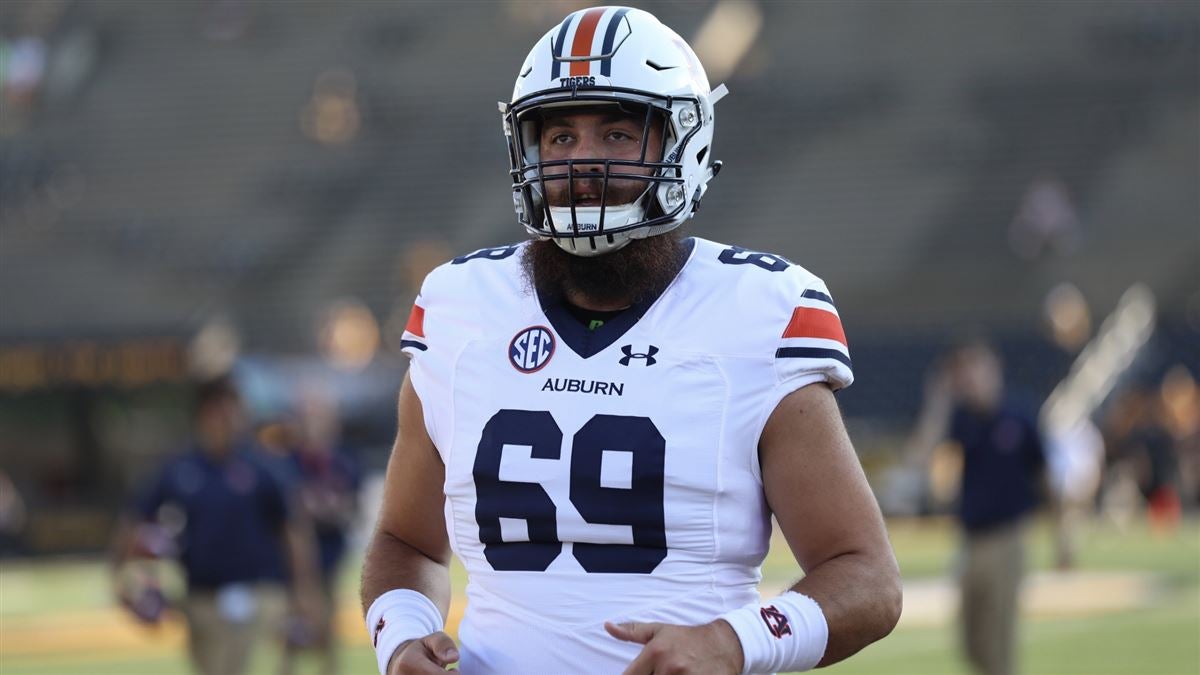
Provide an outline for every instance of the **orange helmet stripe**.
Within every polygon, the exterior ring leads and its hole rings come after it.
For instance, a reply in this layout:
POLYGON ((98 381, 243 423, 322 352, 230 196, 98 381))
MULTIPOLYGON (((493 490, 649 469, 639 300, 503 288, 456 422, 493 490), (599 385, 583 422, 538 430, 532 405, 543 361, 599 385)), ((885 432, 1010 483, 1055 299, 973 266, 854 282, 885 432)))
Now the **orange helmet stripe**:
MULTIPOLYGON (((587 11, 581 19, 572 43, 571 57, 585 57, 591 55, 593 41, 598 23, 607 8, 594 8, 587 11)), ((569 74, 573 76, 585 76, 590 74, 590 61, 572 61, 569 74)))

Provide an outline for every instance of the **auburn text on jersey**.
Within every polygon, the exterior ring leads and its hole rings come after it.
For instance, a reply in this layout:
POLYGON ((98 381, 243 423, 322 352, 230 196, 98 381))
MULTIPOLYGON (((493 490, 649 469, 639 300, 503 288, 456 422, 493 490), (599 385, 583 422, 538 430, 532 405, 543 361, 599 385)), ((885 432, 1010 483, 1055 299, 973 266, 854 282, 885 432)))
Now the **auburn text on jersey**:
POLYGON ((611 396, 623 396, 624 383, 577 379, 571 378, 548 378, 541 389, 542 391, 571 392, 611 396))

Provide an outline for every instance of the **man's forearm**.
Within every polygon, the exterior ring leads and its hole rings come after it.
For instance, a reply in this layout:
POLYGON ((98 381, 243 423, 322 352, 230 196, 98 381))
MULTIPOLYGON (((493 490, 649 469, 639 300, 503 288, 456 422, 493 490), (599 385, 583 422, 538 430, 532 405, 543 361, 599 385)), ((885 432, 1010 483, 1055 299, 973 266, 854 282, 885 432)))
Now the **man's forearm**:
POLYGON ((288 561, 293 592, 298 595, 319 587, 319 574, 315 540, 310 522, 293 519, 287 522, 284 528, 284 546, 288 561))
POLYGON ((820 606, 829 628, 828 644, 818 667, 830 665, 849 657, 871 643, 884 637, 891 632, 899 618, 902 605, 902 593, 898 571, 891 559, 877 559, 867 554, 847 554, 830 559, 814 569, 791 589, 813 598, 820 606))
POLYGON ((364 615, 378 597, 390 590, 401 588, 417 591, 432 600, 444 617, 448 613, 451 594, 448 561, 436 560, 385 531, 377 530, 365 554, 362 573, 361 598, 364 615))
POLYGON ((904 456, 909 465, 923 468, 927 467, 935 447, 945 439, 949 429, 953 408, 953 399, 946 393, 937 393, 927 396, 923 403, 916 423, 904 447, 904 456))

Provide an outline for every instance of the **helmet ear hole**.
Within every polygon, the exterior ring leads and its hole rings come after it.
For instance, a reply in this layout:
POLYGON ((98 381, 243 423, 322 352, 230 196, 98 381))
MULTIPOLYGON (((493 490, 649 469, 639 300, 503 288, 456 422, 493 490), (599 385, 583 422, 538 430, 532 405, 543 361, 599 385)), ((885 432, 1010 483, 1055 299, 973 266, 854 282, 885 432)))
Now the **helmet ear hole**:
POLYGON ((536 115, 527 115, 519 119, 517 126, 518 148, 526 163, 534 164, 540 161, 540 154, 539 149, 540 142, 541 122, 536 115))
POLYGON ((702 163, 708 152, 710 146, 705 146, 696 154, 696 159, 698 163, 702 163))

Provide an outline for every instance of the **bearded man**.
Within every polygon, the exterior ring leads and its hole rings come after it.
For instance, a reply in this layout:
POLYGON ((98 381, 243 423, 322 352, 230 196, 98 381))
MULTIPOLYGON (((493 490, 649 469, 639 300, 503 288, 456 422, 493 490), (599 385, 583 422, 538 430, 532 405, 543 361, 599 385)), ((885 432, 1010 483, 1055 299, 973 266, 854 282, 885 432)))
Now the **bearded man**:
POLYGON ((500 105, 509 144, 516 215, 533 240, 461 256, 433 271, 425 280, 404 335, 404 350, 413 359, 400 393, 400 426, 387 474, 384 501, 363 569, 362 603, 382 674, 437 672, 456 662, 463 673, 676 672, 766 672, 802 670, 839 661, 891 631, 901 611, 899 574, 880 513, 844 428, 833 394, 853 381, 846 339, 829 291, 818 277, 782 257, 680 235, 678 227, 693 216, 720 163, 712 160, 714 107, 726 88, 711 89, 695 53, 679 36, 643 10, 599 6, 572 13, 537 42, 519 72, 512 100, 500 105), (805 578, 780 595, 761 603, 756 589, 775 517, 805 578), (462 560, 470 579, 458 645, 442 630, 451 595, 448 567, 452 552, 462 560))

